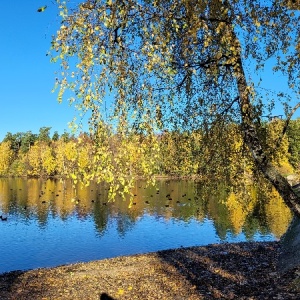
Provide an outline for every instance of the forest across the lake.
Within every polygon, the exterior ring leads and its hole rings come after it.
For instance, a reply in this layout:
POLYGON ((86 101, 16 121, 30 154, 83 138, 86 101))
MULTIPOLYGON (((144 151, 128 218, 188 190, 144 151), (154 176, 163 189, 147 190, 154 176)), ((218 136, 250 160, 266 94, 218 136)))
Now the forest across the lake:
MULTIPOLYGON (((107 168, 113 157, 121 157, 119 161, 120 167, 126 166, 127 172, 133 176, 138 176, 147 173, 158 175, 177 176, 188 176, 195 175, 202 179, 221 180, 233 183, 244 178, 252 177, 253 164, 250 152, 243 142, 240 126, 232 123, 225 126, 212 126, 208 133, 202 134, 201 130, 185 131, 164 131, 156 134, 156 142, 160 149, 154 153, 149 143, 154 142, 145 134, 128 134, 125 140, 111 131, 108 138, 101 144, 96 144, 88 133, 84 132, 76 136, 66 132, 60 135, 56 132, 50 137, 51 127, 42 127, 36 135, 30 131, 14 133, 8 132, 0 144, 0 176, 26 176, 43 177, 56 176, 61 177, 90 174, 95 166, 93 162, 99 148, 104 147, 106 151, 102 161, 97 158, 97 166, 103 161, 103 166, 98 166, 109 173, 107 168), (210 142, 206 143, 208 137, 210 142)), ((287 131, 283 138, 280 147, 276 147, 275 143, 286 122, 278 117, 262 124, 260 134, 264 138, 264 147, 274 164, 279 168, 281 173, 285 175, 299 172, 300 160, 300 118, 291 120, 287 131)))

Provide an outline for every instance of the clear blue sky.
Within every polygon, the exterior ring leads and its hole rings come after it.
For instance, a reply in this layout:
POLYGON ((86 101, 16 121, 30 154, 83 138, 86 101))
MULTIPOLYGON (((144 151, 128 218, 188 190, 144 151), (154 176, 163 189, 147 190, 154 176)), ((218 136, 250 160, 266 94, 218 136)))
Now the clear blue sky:
POLYGON ((58 64, 50 63, 50 57, 45 55, 50 47, 51 37, 59 27, 59 17, 57 17, 57 7, 48 0, 14 0, 10 1, 0 0, 0 20, 1 36, 0 59, 0 101, 1 107, 0 118, 0 140, 1 142, 7 132, 25 132, 30 130, 34 133, 38 133, 40 127, 46 126, 52 127, 51 134, 55 131, 62 133, 68 129, 68 123, 72 120, 76 113, 74 108, 69 107, 68 103, 59 104, 56 99, 56 94, 51 93, 55 80, 55 72, 59 68, 58 64), (48 3, 47 9, 42 13, 38 13, 36 9, 48 3))
MULTIPOLYGON (((55 131, 62 133, 68 129, 68 124, 76 114, 75 108, 69 106, 66 101, 59 105, 56 99, 56 94, 51 93, 55 80, 55 72, 59 68, 58 64, 54 64, 50 63, 50 57, 45 55, 50 47, 51 37, 59 27, 60 19, 57 15, 57 6, 50 0, 14 0, 10 1, 4 0, 0 0, 0 16, 1 36, 0 59, 0 102, 1 106, 0 121, 0 140, 1 142, 7 132, 25 132, 30 130, 34 133, 38 133, 40 127, 46 126, 52 127, 51 134, 55 131), (38 13, 37 9, 46 4, 48 5, 47 9, 42 13, 38 13)), ((284 78, 278 75, 274 76, 271 71, 266 71, 264 78, 265 86, 272 89, 280 87, 284 87, 284 78)), ((282 113, 279 109, 276 113, 280 114, 282 113)))

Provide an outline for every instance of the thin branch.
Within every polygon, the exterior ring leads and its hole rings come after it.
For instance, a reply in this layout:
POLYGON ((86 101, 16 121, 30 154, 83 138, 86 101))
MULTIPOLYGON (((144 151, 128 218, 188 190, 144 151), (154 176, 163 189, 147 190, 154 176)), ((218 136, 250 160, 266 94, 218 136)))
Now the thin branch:
POLYGON ((300 102, 299 101, 291 111, 286 120, 282 131, 276 143, 275 149, 273 150, 278 149, 282 142, 284 136, 288 128, 290 121, 292 117, 296 111, 300 106, 300 102))
POLYGON ((233 105, 233 104, 239 100, 239 96, 235 97, 231 103, 219 114, 222 115, 223 115, 229 111, 229 110, 233 105))

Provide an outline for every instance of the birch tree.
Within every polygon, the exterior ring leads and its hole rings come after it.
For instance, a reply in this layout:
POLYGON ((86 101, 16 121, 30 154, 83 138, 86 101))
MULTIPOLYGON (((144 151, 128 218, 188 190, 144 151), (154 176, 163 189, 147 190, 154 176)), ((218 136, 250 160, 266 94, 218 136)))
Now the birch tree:
MULTIPOLYGON (((60 28, 52 42, 53 60, 60 62, 61 72, 56 82, 59 102, 67 93, 70 102, 77 106, 81 114, 90 114, 90 131, 95 142, 95 168, 89 179, 107 180, 115 184, 115 178, 128 178, 120 175, 128 171, 119 154, 126 155, 124 151, 112 150, 106 140, 111 133, 116 134, 125 142, 133 133, 153 138, 149 144, 153 152, 153 160, 159 150, 159 145, 155 136, 164 129, 186 131, 200 130, 209 143, 209 130, 215 126, 223 127, 230 123, 238 124, 245 144, 251 153, 254 165, 276 189, 287 204, 296 214, 300 215, 300 202, 287 181, 272 162, 271 155, 280 145, 292 116, 300 104, 291 99, 291 91, 298 99, 299 91, 300 21, 297 2, 278 0, 269 1, 223 0, 87 0, 76 5, 72 2, 59 3, 62 19, 60 28), (270 114, 279 101, 283 103, 286 121, 275 143, 268 149, 263 142, 260 132, 263 115, 270 114), (253 80, 263 75, 266 62, 272 65, 273 71, 286 76, 289 93, 275 89, 267 93, 258 88, 259 80, 253 80), (105 154, 112 151, 116 151, 113 161, 105 162, 105 154), (109 171, 112 176, 102 176, 109 171)), ((213 157, 214 147, 223 147, 222 136, 218 145, 212 144, 209 157, 213 157)), ((227 165, 219 162, 214 166, 216 170, 227 165)), ((215 160, 211 159, 207 162, 213 165, 215 160)))

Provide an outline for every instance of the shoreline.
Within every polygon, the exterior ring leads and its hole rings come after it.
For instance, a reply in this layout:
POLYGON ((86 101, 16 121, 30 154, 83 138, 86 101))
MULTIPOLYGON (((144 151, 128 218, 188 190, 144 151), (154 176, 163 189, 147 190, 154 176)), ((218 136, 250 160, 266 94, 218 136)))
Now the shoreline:
POLYGON ((299 291, 293 284, 292 273, 280 274, 277 268, 278 260, 281 250, 281 242, 242 242, 238 243, 227 243, 166 250, 144 254, 125 256, 83 263, 79 263, 49 268, 36 269, 25 271, 14 271, 0 274, 0 299, 6 300, 15 299, 110 299, 245 299, 299 299, 299 291))

